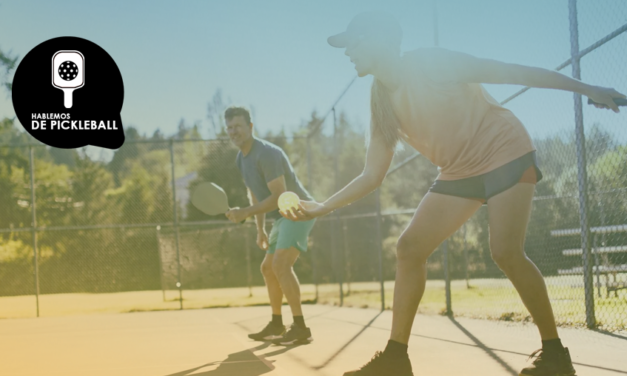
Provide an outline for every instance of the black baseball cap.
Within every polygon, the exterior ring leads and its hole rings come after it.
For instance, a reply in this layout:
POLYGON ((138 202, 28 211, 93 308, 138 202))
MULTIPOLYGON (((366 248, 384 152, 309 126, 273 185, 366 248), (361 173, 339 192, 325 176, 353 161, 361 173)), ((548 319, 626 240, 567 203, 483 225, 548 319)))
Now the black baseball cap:
POLYGON ((400 46, 402 37, 402 30, 400 25, 396 19, 390 13, 374 11, 360 13, 353 18, 344 32, 332 36, 328 38, 328 42, 332 47, 343 48, 347 47, 349 43, 357 39, 374 36, 381 38, 396 46, 400 46))

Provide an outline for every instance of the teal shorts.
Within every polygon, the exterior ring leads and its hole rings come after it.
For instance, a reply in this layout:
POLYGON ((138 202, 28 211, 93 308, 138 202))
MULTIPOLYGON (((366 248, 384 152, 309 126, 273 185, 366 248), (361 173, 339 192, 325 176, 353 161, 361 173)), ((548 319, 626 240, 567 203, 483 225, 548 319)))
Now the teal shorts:
POLYGON ((314 219, 307 221, 292 221, 283 217, 281 217, 275 221, 269 235, 269 246, 266 254, 274 254, 276 249, 287 249, 293 247, 297 248, 300 252, 307 252, 308 237, 315 223, 316 219, 314 219))

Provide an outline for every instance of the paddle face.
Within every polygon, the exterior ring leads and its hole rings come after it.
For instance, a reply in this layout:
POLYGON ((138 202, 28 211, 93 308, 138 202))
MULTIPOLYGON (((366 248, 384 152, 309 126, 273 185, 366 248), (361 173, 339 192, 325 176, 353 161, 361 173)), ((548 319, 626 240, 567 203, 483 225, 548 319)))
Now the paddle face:
POLYGON ((225 214, 229 209, 227 195, 221 187, 213 183, 208 182, 204 182, 197 185, 194 189, 191 196, 191 201, 194 206, 205 214, 212 215, 225 214))

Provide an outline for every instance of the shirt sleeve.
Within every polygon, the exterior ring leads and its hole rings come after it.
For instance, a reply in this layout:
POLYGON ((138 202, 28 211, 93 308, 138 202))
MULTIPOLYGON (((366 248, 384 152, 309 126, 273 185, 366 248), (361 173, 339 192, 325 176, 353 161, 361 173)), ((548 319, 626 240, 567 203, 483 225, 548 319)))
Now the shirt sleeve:
POLYGON ((266 182, 267 183, 285 174, 284 163, 284 158, 283 153, 277 150, 272 150, 264 155, 263 158, 260 158, 260 167, 266 182))

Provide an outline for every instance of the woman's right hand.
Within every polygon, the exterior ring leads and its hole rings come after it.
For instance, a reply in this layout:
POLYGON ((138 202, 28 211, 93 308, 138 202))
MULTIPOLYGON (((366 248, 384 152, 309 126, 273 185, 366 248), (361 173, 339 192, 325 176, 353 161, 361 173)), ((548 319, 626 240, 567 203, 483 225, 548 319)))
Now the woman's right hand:
POLYGON ((265 250, 263 251, 268 250, 269 244, 268 236, 264 229, 264 231, 258 231, 256 242, 256 243, 260 249, 265 250))
POLYGON ((625 95, 611 88, 607 88, 598 86, 595 86, 588 90, 587 96, 593 101, 596 108, 612 109, 614 112, 618 113, 619 111, 618 106, 614 103, 614 98, 626 98, 625 95))

